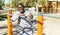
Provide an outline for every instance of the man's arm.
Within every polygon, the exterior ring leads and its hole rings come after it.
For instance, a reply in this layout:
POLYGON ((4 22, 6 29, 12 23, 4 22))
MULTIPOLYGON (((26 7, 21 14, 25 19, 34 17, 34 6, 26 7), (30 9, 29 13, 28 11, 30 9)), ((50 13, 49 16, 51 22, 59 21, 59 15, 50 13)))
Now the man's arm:
POLYGON ((16 21, 18 18, 19 17, 18 12, 16 12, 12 15, 11 20, 12 22, 16 21))

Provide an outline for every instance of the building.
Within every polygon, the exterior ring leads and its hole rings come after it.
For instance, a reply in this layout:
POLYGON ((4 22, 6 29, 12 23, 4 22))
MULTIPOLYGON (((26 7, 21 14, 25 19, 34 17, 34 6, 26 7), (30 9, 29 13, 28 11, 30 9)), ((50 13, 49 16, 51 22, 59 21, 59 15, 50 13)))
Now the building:
POLYGON ((46 2, 42 1, 39 2, 42 2, 38 4, 41 6, 40 8, 42 10, 39 12, 46 13, 58 13, 60 10, 60 0, 46 0, 46 2))

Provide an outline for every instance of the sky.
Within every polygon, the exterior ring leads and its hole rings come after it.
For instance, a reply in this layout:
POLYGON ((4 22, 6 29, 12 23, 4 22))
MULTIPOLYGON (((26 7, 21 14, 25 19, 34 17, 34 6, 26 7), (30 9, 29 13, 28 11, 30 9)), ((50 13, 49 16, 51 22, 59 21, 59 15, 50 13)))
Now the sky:
POLYGON ((5 0, 5 4, 10 3, 13 1, 11 0, 5 0), (10 1, 10 2, 9 3, 9 1, 10 1))
POLYGON ((5 4, 7 4, 9 1, 10 0, 5 0, 5 4))

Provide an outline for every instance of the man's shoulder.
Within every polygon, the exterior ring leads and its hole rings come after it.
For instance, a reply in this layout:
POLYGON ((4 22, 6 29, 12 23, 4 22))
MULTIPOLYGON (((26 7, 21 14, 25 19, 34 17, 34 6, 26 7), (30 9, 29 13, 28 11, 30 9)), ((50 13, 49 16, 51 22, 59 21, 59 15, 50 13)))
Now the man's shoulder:
POLYGON ((17 11, 13 14, 21 14, 19 13, 21 12, 17 11))
POLYGON ((25 11, 25 13, 31 13, 29 11, 25 11))

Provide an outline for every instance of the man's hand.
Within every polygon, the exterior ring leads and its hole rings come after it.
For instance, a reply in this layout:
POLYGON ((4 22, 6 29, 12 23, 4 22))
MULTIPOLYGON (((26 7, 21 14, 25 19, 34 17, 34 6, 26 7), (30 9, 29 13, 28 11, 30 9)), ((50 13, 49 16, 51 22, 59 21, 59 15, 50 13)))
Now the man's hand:
POLYGON ((33 15, 31 13, 27 16, 29 16, 29 19, 33 19, 33 15))

